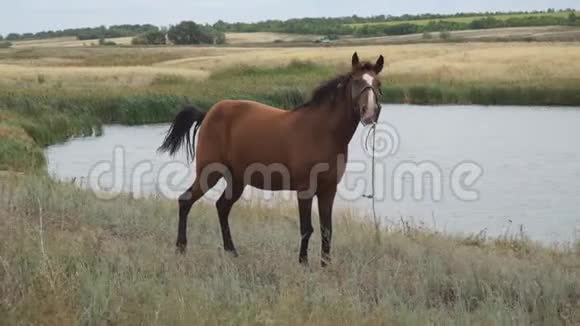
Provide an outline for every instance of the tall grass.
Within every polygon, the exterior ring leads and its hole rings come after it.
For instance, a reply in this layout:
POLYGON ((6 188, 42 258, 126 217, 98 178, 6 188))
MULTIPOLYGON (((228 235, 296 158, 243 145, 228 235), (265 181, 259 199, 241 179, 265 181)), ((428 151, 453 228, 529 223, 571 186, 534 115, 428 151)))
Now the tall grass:
POLYGON ((176 204, 160 199, 133 200, 128 198, 100 201, 74 187, 36 177, 4 178, 0 184, 0 239, 0 314, 3 323, 44 324, 298 324, 334 325, 339 324, 543 324, 574 324, 580 322, 580 256, 574 248, 544 249, 518 237, 515 242, 480 240, 475 242, 417 229, 381 231, 381 243, 374 241, 373 225, 362 222, 346 212, 338 213, 335 220, 334 263, 326 270, 318 265, 320 237, 315 233, 310 251, 311 267, 298 266, 299 229, 296 208, 282 205, 264 206, 241 202, 233 209, 231 221, 240 256, 233 258, 223 253, 215 207, 202 203, 195 205, 191 214, 188 253, 184 257, 174 254, 176 204))

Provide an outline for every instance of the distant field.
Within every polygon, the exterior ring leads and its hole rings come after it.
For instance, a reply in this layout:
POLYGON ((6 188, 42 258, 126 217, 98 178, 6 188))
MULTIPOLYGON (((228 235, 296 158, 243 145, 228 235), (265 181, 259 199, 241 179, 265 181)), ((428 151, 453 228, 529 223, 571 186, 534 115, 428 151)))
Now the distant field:
POLYGON ((287 64, 294 60, 310 61, 319 64, 332 66, 334 70, 347 69, 350 57, 355 50, 365 58, 372 59, 382 53, 386 58, 387 66, 384 78, 395 84, 420 82, 453 84, 478 83, 494 83, 523 86, 528 85, 563 85, 580 82, 580 43, 446 43, 442 44, 429 44, 326 47, 265 48, 205 47, 118 48, 114 47, 58 48, 45 47, 21 49, 17 48, 0 50, 0 85, 43 86, 54 84, 75 88, 83 81, 105 86, 122 85, 133 87, 147 87, 156 76, 170 75, 188 79, 205 79, 212 72, 242 65, 257 65, 274 67, 287 64), (42 85, 38 85, 38 78, 43 79, 42 85))
MULTIPOLYGON (((445 21, 463 23, 471 23, 473 20, 487 17, 491 17, 495 18, 499 20, 506 20, 512 18, 516 18, 540 16, 546 16, 567 17, 569 14, 569 12, 556 12, 554 13, 548 13, 526 14, 507 14, 484 16, 453 17, 449 18, 433 19, 409 20, 403 21, 391 21, 371 23, 349 24, 349 26, 360 27, 366 25, 382 25, 387 26, 408 23, 406 24, 425 25, 432 21, 445 21)), ((576 11, 576 15, 580 17, 580 11, 576 11)))
POLYGON ((283 33, 255 32, 257 33, 226 33, 226 44, 238 45, 252 43, 274 43, 297 42, 311 42, 321 38, 321 36, 315 35, 287 34, 283 33))
MULTIPOLYGON (((450 39, 444 42, 479 42, 483 41, 500 42, 562 42, 575 42, 580 41, 580 28, 576 27, 562 26, 542 26, 540 27, 514 27, 476 30, 472 30, 452 31, 448 33, 450 39)), ((344 38, 333 42, 333 45, 375 45, 404 44, 437 42, 441 41, 441 32, 430 32, 430 39, 426 39, 423 33, 394 36, 384 36, 360 38, 344 38)))
MULTIPOLYGON (((226 43, 232 45, 250 44, 271 43, 312 42, 322 37, 318 35, 312 35, 290 34, 280 33, 259 32, 255 33, 226 33, 226 43)), ((79 40, 74 37, 57 38, 22 41, 17 41, 13 42, 13 48, 39 47, 71 47, 98 46, 99 39, 89 40, 79 40)), ((121 38, 108 38, 107 41, 112 41, 119 45, 131 45, 132 37, 123 37, 121 38)))
MULTIPOLYGON (((98 40, 79 40, 75 37, 64 37, 60 38, 56 38, 35 40, 21 41, 17 41, 13 42, 13 47, 17 48, 26 47, 73 47, 90 46, 94 46, 98 45, 98 40)), ((130 45, 132 38, 130 37, 124 37, 120 38, 116 38, 106 39, 114 42, 119 45, 130 45)))
MULTIPOLYGON (((183 58, 183 53, 187 53, 191 47, 154 46, 155 50, 134 51, 130 53, 136 57, 127 57, 123 56, 109 57, 109 61, 101 60, 101 55, 107 56, 107 53, 124 53, 131 50, 108 51, 112 47, 98 46, 98 40, 77 40, 73 37, 40 40, 18 41, 13 43, 13 48, 20 50, 16 56, 21 58, 36 59, 42 59, 42 65, 49 62, 53 65, 60 65, 57 58, 77 59, 87 57, 81 52, 86 52, 90 49, 90 62, 100 62, 104 65, 110 65, 119 66, 128 65, 156 63, 163 60, 158 57, 159 53, 165 53, 162 59, 179 59, 183 58), (67 48, 66 54, 58 54, 58 48, 67 48)), ((320 44, 316 42, 323 36, 261 32, 256 33, 227 33, 226 45, 218 48, 237 47, 285 47, 290 48, 298 46, 352 46, 418 43, 436 43, 441 41, 439 32, 432 32, 427 40, 422 33, 396 36, 364 37, 343 36, 340 39, 320 44)), ((580 28, 568 26, 541 26, 537 27, 512 27, 476 30, 453 31, 449 32, 450 39, 445 42, 478 42, 482 41, 505 42, 531 41, 548 42, 573 42, 580 41, 580 28)), ((106 39, 126 48, 131 46, 131 37, 106 39)), ((97 64, 85 62, 80 65, 95 65, 97 64)), ((200 49, 211 49, 206 46, 199 46, 200 49)), ((209 50, 213 52, 219 52, 223 50, 209 50)), ((0 61, 4 56, 0 51, 0 61)), ((73 64, 69 59, 68 64, 73 64)))

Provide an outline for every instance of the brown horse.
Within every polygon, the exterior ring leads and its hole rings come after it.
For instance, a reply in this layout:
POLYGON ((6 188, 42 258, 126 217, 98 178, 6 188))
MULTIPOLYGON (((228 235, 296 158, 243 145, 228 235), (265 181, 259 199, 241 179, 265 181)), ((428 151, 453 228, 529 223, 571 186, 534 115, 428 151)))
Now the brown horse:
POLYGON ((187 107, 177 115, 160 149, 174 154, 182 145, 186 144, 188 156, 193 158, 196 153, 191 143, 190 129, 197 122, 193 132, 193 139, 199 129, 196 160, 196 178, 192 185, 179 199, 179 220, 177 242, 177 251, 184 252, 187 244, 186 231, 188 214, 193 204, 223 177, 228 184, 216 204, 225 250, 237 255, 231 236, 228 218, 231 209, 247 185, 266 190, 290 190, 298 192, 301 240, 299 263, 307 263, 308 240, 313 232, 311 221, 312 198, 317 197, 322 241, 322 265, 329 263, 332 231, 332 208, 338 184, 345 170, 348 145, 359 123, 367 124, 376 123, 380 112, 378 97, 380 93, 380 81, 376 78, 383 68, 384 60, 381 55, 375 63, 360 62, 356 52, 352 58, 352 70, 320 85, 314 92, 310 101, 295 109, 288 111, 275 108, 257 102, 227 100, 216 103, 205 115, 193 107, 187 107))

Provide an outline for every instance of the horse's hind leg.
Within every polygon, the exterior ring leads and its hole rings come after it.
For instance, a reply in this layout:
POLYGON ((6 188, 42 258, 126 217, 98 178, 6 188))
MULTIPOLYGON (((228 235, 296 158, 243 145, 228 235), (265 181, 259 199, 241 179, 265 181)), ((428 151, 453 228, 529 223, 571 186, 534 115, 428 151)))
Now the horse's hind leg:
POLYGON ((299 206, 300 228, 301 236, 301 240, 299 258, 299 262, 302 264, 308 264, 308 250, 309 240, 313 232, 313 229, 311 219, 312 203, 313 199, 312 197, 306 198, 300 198, 300 193, 298 198, 299 206))
POLYGON ((242 194, 244 189, 243 185, 236 184, 230 180, 228 180, 228 184, 225 190, 219 199, 216 203, 216 206, 223 238, 224 248, 226 251, 231 253, 235 256, 238 256, 232 239, 230 230, 229 225, 229 214, 234 203, 239 199, 242 194))
POLYGON ((331 259, 330 255, 332 234, 332 211, 334 199, 336 192, 336 188, 328 191, 322 192, 317 194, 320 223, 321 236, 322 240, 321 246, 322 255, 321 264, 323 268, 329 263, 331 259))
POLYGON ((215 185, 220 178, 216 176, 207 181, 207 187, 202 187, 199 177, 198 179, 197 177, 192 186, 179 197, 179 214, 178 233, 176 245, 178 253, 184 253, 187 246, 187 227, 188 215, 193 204, 203 196, 209 189, 215 185))

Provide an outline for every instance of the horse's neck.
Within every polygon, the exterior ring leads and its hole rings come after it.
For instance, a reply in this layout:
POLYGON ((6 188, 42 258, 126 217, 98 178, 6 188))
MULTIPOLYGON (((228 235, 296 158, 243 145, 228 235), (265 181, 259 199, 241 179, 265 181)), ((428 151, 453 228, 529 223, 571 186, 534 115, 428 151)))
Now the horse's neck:
POLYGON ((321 128, 324 129, 326 135, 333 140, 337 148, 346 150, 346 149, 354 134, 360 120, 353 109, 350 100, 346 98, 340 98, 331 103, 324 104, 319 108, 315 108, 308 112, 313 115, 309 118, 313 121, 323 121, 317 124, 317 128, 321 128))
POLYGON ((334 114, 336 121, 333 121, 332 128, 336 130, 337 141, 342 142, 345 147, 349 144, 353 137, 360 120, 356 115, 354 110, 350 104, 350 101, 346 101, 341 104, 333 108, 334 114))

